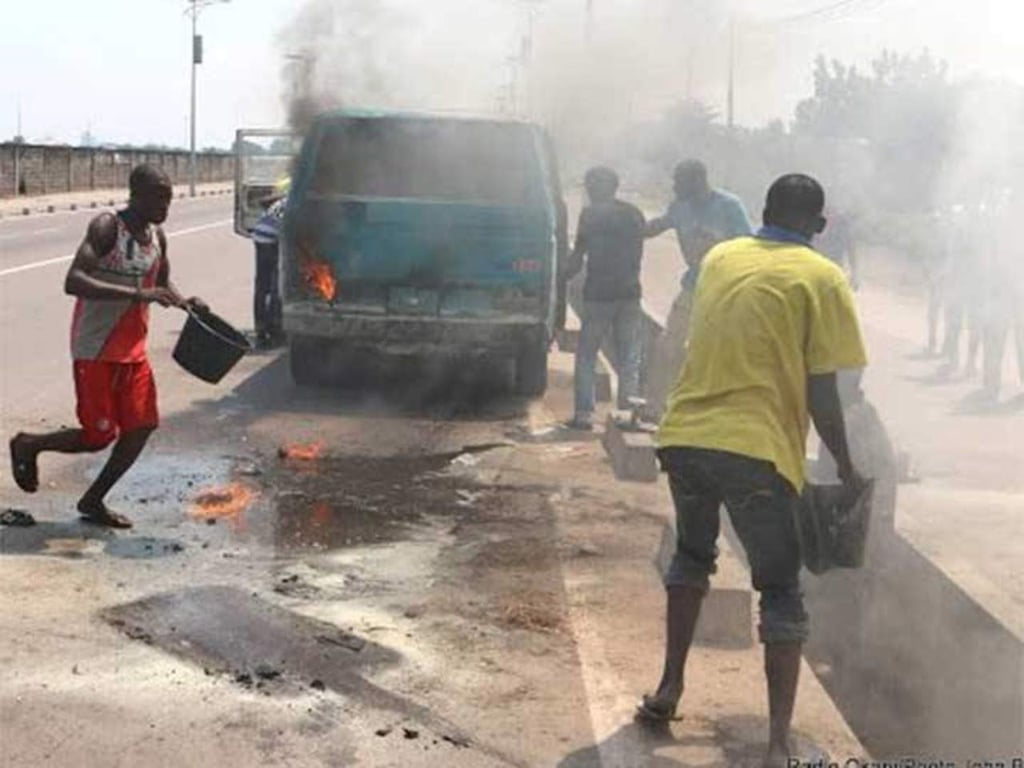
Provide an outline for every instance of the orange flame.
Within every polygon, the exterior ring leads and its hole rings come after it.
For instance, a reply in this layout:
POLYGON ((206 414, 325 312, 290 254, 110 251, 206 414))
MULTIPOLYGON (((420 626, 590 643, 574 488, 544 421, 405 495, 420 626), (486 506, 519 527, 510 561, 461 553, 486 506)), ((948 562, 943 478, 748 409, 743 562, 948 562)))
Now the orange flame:
POLYGON ((307 287, 329 302, 333 302, 337 294, 337 281, 334 276, 332 268, 326 263, 307 259, 302 262, 301 267, 303 278, 307 287))
POLYGON ((208 489, 195 496, 189 511, 190 518, 197 520, 210 520, 225 519, 236 525, 242 524, 245 511, 256 497, 256 491, 243 484, 234 482, 227 485, 208 489))
POLYGON ((322 442, 317 442, 308 444, 287 444, 279 448, 278 454, 281 459, 289 459, 303 461, 313 461, 321 457, 323 453, 324 446, 322 442))

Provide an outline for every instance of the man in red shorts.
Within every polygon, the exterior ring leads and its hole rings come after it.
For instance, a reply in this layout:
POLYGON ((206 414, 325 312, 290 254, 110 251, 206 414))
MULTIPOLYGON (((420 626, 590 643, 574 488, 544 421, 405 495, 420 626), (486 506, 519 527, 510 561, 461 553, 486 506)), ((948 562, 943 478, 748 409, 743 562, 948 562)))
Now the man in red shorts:
POLYGON ((168 176, 155 167, 140 164, 130 174, 130 198, 127 208, 116 213, 103 213, 92 220, 67 274, 64 292, 77 298, 72 322, 71 343, 79 428, 38 435, 19 433, 10 442, 12 473, 20 489, 33 494, 39 488, 37 457, 47 451, 72 454, 98 452, 113 444, 113 449, 103 469, 76 505, 84 521, 116 528, 131 528, 130 520, 108 509, 103 499, 138 458, 159 421, 155 383, 146 353, 149 307, 154 302, 164 307, 203 306, 199 299, 184 300, 169 280, 166 237, 160 225, 166 220, 173 193, 168 176))

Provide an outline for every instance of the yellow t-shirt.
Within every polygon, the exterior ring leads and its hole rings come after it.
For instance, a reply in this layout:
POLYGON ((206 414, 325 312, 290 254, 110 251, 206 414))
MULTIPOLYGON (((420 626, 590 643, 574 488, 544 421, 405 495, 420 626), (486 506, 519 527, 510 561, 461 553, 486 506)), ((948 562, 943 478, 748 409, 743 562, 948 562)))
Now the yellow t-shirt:
POLYGON ((685 446, 721 450, 770 461, 798 492, 803 489, 806 440, 809 427, 807 403, 807 376, 866 366, 866 358, 851 291, 842 270, 807 246, 746 236, 720 244, 705 257, 696 289, 686 362, 670 397, 658 434, 659 447, 685 446))

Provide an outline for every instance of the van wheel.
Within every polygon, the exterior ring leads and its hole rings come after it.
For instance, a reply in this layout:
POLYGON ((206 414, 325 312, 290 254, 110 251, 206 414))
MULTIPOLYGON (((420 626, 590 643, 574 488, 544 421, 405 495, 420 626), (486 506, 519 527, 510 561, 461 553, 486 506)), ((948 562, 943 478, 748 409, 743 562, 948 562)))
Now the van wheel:
POLYGON ((327 378, 327 364, 328 358, 326 346, 314 338, 298 336, 293 336, 290 343, 289 360, 291 376, 295 384, 299 386, 316 386, 324 384, 327 378))
POLYGON ((546 344, 540 343, 533 343, 526 347, 519 355, 516 361, 516 393, 526 397, 538 397, 544 394, 547 388, 548 378, 548 349, 546 344))

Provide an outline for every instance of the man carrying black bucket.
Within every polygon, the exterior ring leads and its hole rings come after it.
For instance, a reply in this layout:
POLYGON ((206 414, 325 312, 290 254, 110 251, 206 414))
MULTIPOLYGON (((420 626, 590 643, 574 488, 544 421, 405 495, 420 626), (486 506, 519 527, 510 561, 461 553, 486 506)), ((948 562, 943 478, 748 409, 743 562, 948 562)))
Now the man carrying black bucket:
POLYGON ((659 459, 668 476, 677 516, 677 549, 665 578, 667 605, 665 664, 660 684, 639 706, 639 717, 652 722, 674 719, 683 690, 684 668, 710 575, 715 571, 720 506, 724 503, 751 567, 753 586, 761 594, 759 637, 764 644, 770 718, 770 746, 765 765, 774 768, 793 764, 789 733, 801 661, 801 649, 810 628, 799 585, 801 554, 793 507, 804 484, 804 457, 809 419, 836 460, 839 477, 850 497, 858 496, 866 484, 852 465, 837 388, 837 371, 864 367, 866 360, 850 287, 842 270, 809 247, 813 236, 824 231, 824 191, 813 178, 793 173, 777 180, 768 191, 763 228, 753 237, 742 237, 718 245, 705 256, 696 288, 687 358, 658 433, 659 459))
POLYGON ((135 166, 129 178, 130 196, 127 208, 116 213, 102 213, 91 221, 65 278, 65 293, 77 297, 72 323, 71 342, 79 428, 38 435, 20 433, 10 441, 12 474, 20 489, 32 494, 39 488, 37 458, 42 452, 93 453, 114 446, 106 465, 76 505, 83 521, 115 528, 131 528, 131 521, 109 509, 103 499, 138 458, 159 421, 154 377, 146 356, 149 306, 206 308, 199 299, 184 299, 170 281, 166 237, 160 225, 166 220, 173 193, 167 174, 151 165, 135 166))

